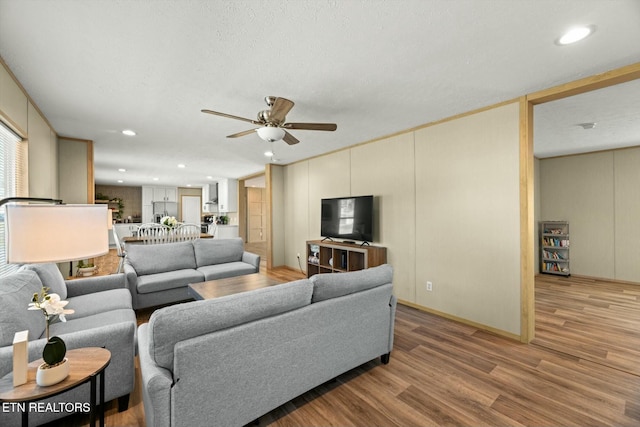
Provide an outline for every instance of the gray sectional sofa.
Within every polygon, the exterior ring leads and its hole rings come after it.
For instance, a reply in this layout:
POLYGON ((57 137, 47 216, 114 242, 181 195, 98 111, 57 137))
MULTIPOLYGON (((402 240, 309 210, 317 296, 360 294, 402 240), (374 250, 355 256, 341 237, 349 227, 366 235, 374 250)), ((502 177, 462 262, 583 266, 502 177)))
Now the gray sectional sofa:
MULTIPOLYGON (((52 323, 49 336, 60 336, 64 340, 68 350, 85 347, 104 347, 111 351, 111 361, 105 372, 105 402, 119 397, 119 410, 127 408, 129 395, 134 386, 134 358, 135 352, 136 318, 131 302, 131 296, 125 285, 123 274, 95 277, 65 281, 55 264, 35 264, 24 266, 16 273, 0 278, 0 377, 11 375, 13 351, 12 344, 15 332, 29 330, 29 361, 40 359, 46 340, 44 315, 38 310, 26 310, 34 293, 39 292, 43 285, 50 288, 49 293, 56 293, 69 302, 66 308, 74 309, 74 313, 66 316, 67 322, 52 323)), ((47 403, 72 402, 89 402, 89 383, 74 389, 42 401, 47 403)), ((29 425, 37 425, 67 416, 66 411, 29 412, 29 425)), ((0 411, 0 426, 20 426, 20 413, 0 411)))
POLYGON ((150 427, 174 426, 243 426, 301 394, 349 370, 378 357, 386 364, 392 349, 396 301, 392 293, 392 268, 385 265, 357 272, 315 275, 311 278, 214 299, 179 304, 157 310, 152 315, 149 322, 138 328, 138 342, 146 425, 150 427))
POLYGON ((131 292, 134 309, 149 307, 192 299, 187 293, 187 284, 259 272, 260 259, 258 255, 244 251, 243 238, 232 238, 230 239, 198 239, 193 241, 151 245, 133 244, 127 245, 124 269, 127 286, 131 292))

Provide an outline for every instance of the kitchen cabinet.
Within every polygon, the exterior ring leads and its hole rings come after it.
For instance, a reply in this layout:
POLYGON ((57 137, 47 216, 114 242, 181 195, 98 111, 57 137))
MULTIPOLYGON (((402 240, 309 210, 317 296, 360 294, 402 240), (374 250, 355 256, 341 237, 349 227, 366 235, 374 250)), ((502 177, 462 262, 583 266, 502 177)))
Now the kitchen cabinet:
POLYGON ((218 182, 218 211, 224 213, 233 212, 237 212, 238 208, 238 181, 235 179, 226 179, 218 182))
POLYGON ((142 189, 142 223, 146 223, 153 222, 153 195, 154 191, 153 187, 143 186, 142 189))
POLYGON ((164 201, 177 202, 177 187, 153 187, 153 202, 164 201))
POLYGON ((238 225, 217 225, 217 233, 216 238, 221 239, 235 238, 239 236, 239 229, 238 225))
MULTIPOLYGON (((117 223, 112 225, 116 230, 117 235, 121 242, 124 237, 128 237, 133 236, 133 229, 137 228, 141 224, 127 223, 117 223)), ((115 246, 115 241, 112 230, 108 230, 109 240, 109 244, 111 247, 115 246)))

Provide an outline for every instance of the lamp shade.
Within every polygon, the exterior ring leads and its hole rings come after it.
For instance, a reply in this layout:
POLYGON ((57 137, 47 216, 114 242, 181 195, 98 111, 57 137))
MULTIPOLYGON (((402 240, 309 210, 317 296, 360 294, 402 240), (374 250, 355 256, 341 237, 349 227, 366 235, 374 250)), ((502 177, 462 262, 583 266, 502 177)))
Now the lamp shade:
POLYGON ((264 141, 272 142, 280 140, 284 137, 285 131, 279 127, 269 126, 263 126, 265 127, 257 128, 257 132, 261 139, 266 140, 264 141))
POLYGON ((7 263, 35 263, 71 261, 90 258, 102 255, 108 252, 108 237, 107 228, 108 214, 106 205, 6 205, 6 247, 7 263))

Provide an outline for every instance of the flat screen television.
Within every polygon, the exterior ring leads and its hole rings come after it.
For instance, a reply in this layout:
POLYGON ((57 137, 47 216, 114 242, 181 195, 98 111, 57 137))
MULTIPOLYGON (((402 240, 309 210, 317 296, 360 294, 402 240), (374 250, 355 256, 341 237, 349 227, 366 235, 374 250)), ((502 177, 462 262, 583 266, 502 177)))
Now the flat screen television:
POLYGON ((322 237, 335 238, 368 242, 373 242, 373 195, 367 196, 345 197, 340 198, 322 199, 321 204, 321 233, 322 237))

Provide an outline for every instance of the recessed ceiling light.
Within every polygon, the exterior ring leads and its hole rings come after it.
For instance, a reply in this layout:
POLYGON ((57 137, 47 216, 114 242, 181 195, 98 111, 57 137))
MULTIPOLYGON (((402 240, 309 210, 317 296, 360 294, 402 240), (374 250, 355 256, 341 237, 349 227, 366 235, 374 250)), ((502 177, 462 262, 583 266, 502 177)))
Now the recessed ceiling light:
POLYGON ((152 177, 153 181, 157 181, 160 179, 158 177, 154 177, 153 179, 152 177))
POLYGON ((129 136, 135 136, 136 134, 136 132, 132 130, 128 129, 126 129, 122 131, 123 134, 129 136))
POLYGON ((561 45, 565 45, 572 44, 581 40, 592 34, 595 30, 595 26, 590 25, 588 26, 574 27, 564 33, 561 37, 556 40, 556 44, 561 45))
POLYGON ((266 151, 265 153, 264 151, 264 155, 268 157, 272 157, 274 155, 273 151, 266 151))
POLYGON ((123 183, 123 180, 117 180, 118 183, 123 183))
POLYGON ((118 171, 121 172, 126 172, 126 169, 122 168, 119 168, 118 171))
POLYGON ((212 180, 214 178, 212 176, 208 176, 206 177, 208 180, 212 180))
POLYGON ((186 184, 187 187, 191 187, 193 185, 189 184, 186 184))
POLYGON ((184 164, 178 164, 177 167, 180 168, 184 168, 187 166, 184 164))

